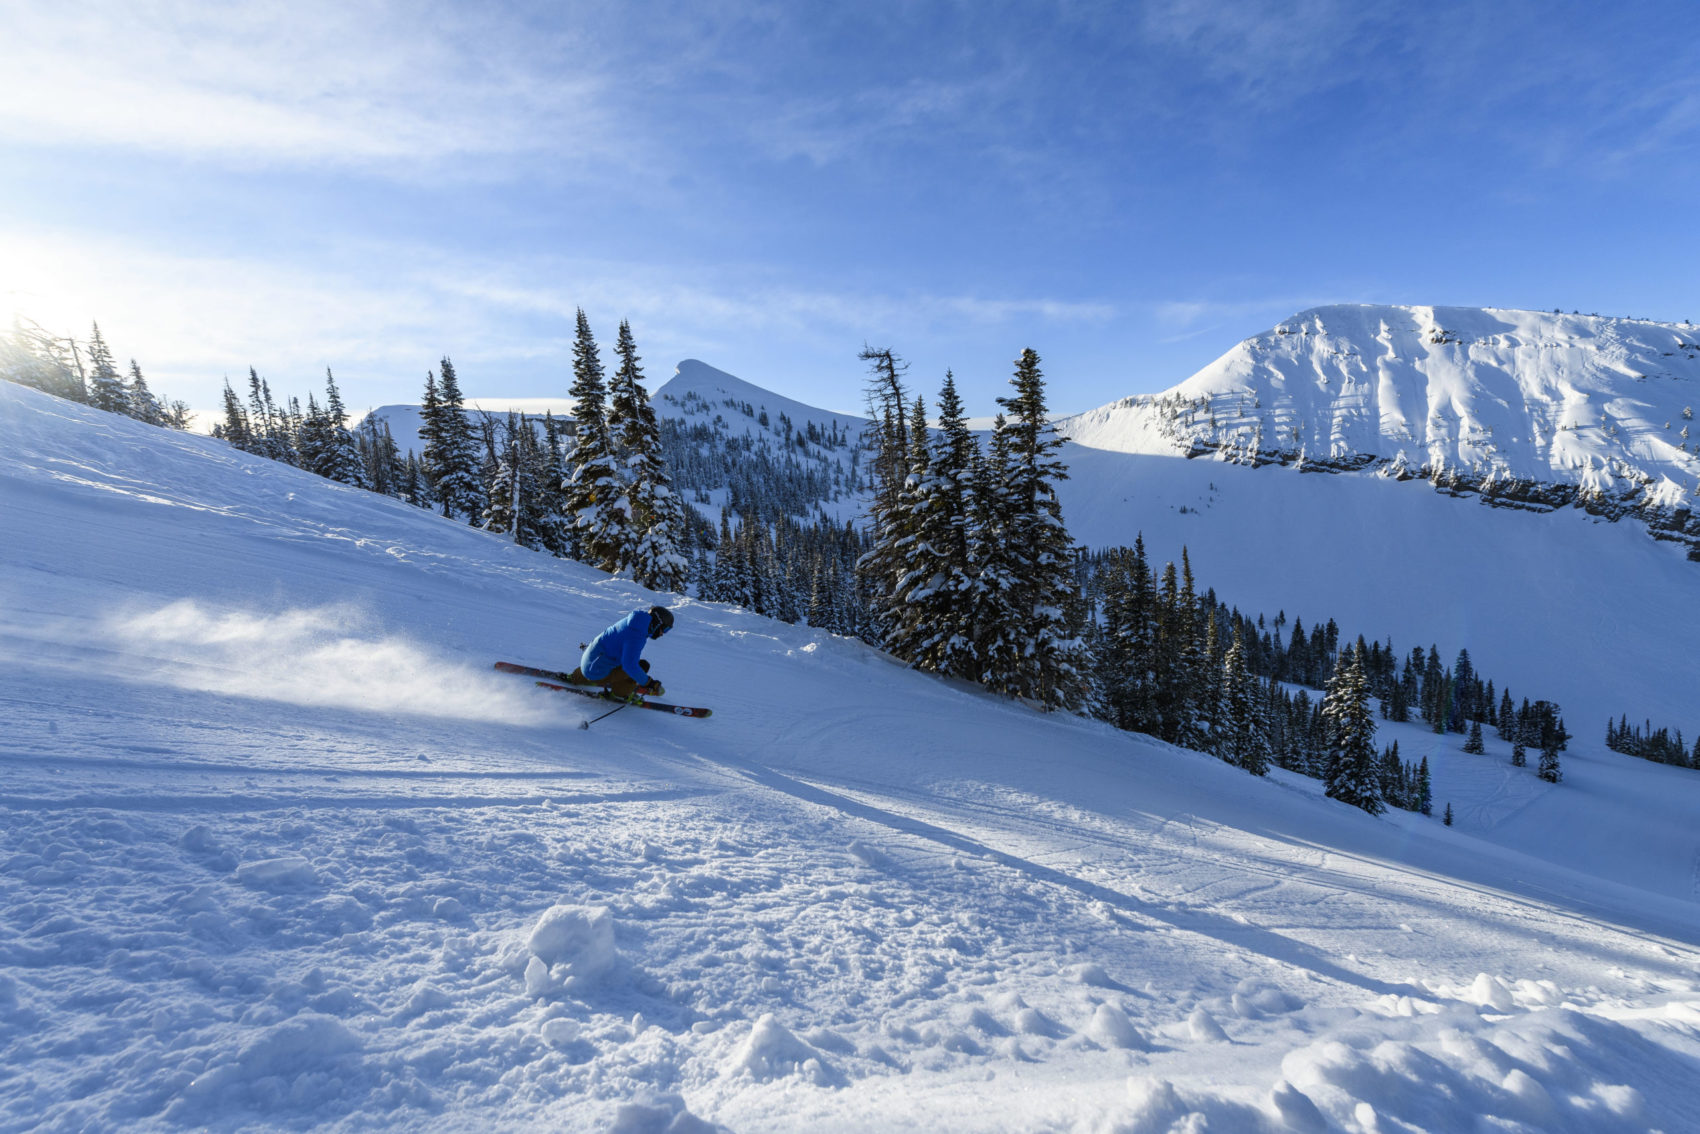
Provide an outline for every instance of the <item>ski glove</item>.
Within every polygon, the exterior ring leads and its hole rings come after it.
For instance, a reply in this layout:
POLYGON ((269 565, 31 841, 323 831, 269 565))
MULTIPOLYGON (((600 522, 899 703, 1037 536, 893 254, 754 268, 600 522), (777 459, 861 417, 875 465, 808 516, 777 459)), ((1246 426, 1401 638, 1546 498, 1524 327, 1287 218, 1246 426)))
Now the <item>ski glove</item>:
POLYGON ((661 682, 652 676, 648 684, 644 689, 645 696, 663 696, 665 691, 661 682))

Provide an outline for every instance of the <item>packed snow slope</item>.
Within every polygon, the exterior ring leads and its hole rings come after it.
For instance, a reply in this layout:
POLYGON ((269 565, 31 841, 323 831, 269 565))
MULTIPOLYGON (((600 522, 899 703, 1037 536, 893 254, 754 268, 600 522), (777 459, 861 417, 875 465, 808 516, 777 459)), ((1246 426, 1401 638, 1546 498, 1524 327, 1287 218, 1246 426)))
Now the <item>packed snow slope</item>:
POLYGON ((494 659, 566 665, 585 636, 657 595, 408 507, 228 449, 0 383, 0 1126, 9 1129, 431 1129, 1152 1131, 1685 1130, 1700 1105, 1700 912, 1692 888, 1698 836, 1659 825, 1696 804, 1694 773, 1627 761, 1580 739, 1560 788, 1432 737, 1436 778, 1467 826, 1402 814, 1376 818, 1320 798, 1318 784, 1284 774, 1258 781, 1210 758, 919 675, 856 643, 673 596, 680 627, 648 652, 674 699, 715 708, 708 721, 625 711, 580 730, 604 706, 491 673, 494 659), (1509 814, 1570 798, 1559 824, 1511 849, 1490 838, 1509 814), (1611 827, 1579 871, 1544 853, 1611 827))

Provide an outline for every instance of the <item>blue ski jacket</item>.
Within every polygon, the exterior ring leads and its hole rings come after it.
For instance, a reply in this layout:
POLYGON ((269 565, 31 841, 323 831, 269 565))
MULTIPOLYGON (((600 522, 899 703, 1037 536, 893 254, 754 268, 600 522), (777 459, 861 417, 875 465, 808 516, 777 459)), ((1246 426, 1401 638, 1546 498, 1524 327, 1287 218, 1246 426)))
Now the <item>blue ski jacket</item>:
POLYGON ((617 666, 641 685, 647 685, 648 681, 639 663, 651 627, 651 618, 647 610, 635 610, 599 634, 586 648, 581 659, 580 669, 584 676, 594 682, 605 677, 617 666))

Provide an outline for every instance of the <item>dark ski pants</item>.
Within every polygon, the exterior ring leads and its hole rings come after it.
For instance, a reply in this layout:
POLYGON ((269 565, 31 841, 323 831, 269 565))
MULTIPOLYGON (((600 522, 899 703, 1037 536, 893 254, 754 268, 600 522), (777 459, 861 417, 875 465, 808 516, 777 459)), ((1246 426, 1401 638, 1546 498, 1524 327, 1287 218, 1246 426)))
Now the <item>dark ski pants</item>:
MULTIPOLYGON (((608 690, 617 698, 625 698, 635 691, 639 683, 617 665, 610 673, 598 680, 592 680, 585 677, 581 668, 575 668, 570 677, 571 683, 579 685, 599 686, 608 690)), ((648 661, 640 661, 640 665, 646 674, 645 680, 647 684, 648 661)))

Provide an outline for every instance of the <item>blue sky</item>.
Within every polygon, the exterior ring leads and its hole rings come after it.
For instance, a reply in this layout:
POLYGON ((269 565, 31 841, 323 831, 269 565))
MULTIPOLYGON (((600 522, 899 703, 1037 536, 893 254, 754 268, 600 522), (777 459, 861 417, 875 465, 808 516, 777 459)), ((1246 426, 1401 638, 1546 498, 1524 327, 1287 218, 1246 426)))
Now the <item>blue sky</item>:
POLYGON ((1074 411, 1175 384, 1246 337, 1316 303, 1375 302, 1576 309, 1672 320, 1699 318, 1700 52, 1693 2, 1417 4, 1351 2, 957 3, 208 3, 6 0, 0 14, 0 305, 79 336, 95 318, 121 360, 138 359, 156 390, 207 407, 252 364, 281 392, 306 395, 332 366, 352 407, 417 400, 427 370, 448 353, 473 397, 565 395, 573 312, 582 305, 604 342, 629 318, 654 388, 691 356, 798 399, 842 411, 861 407, 861 345, 890 345, 911 361, 910 384, 931 399, 951 366, 972 413, 992 413, 1021 347, 1042 354, 1054 409, 1074 411))

